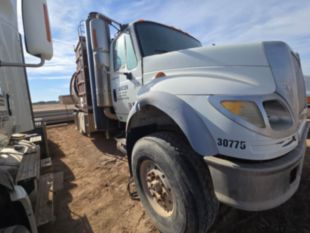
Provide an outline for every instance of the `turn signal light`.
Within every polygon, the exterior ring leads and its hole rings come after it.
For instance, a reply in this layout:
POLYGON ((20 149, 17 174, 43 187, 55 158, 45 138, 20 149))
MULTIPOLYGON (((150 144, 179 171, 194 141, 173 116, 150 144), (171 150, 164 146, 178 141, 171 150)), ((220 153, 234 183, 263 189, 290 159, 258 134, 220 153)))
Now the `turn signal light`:
POLYGON ((265 124, 261 113, 257 106, 254 102, 246 101, 232 101, 226 100, 221 102, 221 105, 227 110, 234 115, 239 117, 244 120, 260 128, 264 128, 265 124))

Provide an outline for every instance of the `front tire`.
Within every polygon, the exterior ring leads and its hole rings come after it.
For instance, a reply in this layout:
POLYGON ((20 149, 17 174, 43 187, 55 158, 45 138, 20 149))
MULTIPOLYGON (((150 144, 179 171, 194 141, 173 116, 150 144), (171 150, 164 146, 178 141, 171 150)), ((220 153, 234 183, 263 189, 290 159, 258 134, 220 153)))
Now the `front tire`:
POLYGON ((210 228, 214 221, 218 210, 218 202, 214 194, 212 182, 208 169, 201 156, 196 154, 182 137, 176 134, 168 132, 159 132, 139 139, 134 146, 132 156, 132 171, 133 175, 141 201, 145 209, 159 230, 164 233, 205 233, 210 228))

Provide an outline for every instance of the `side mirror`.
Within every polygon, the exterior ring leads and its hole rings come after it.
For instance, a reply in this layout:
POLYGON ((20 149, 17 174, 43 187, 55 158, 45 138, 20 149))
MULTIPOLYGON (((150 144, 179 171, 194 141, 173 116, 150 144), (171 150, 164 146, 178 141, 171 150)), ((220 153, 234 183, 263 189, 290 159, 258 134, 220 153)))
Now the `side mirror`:
POLYGON ((22 11, 24 30, 25 36, 25 40, 27 52, 42 59, 50 60, 53 55, 53 48, 51 32, 49 20, 47 4, 46 0, 22 0, 22 11))

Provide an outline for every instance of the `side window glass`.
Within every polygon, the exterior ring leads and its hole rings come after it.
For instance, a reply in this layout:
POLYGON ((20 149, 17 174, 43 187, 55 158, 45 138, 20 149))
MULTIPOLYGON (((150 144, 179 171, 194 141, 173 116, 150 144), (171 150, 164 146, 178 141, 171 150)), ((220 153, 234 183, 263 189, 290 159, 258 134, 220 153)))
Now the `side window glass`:
POLYGON ((125 34, 126 47, 127 59, 127 69, 130 70, 134 69, 137 65, 137 59, 134 50, 130 35, 129 34, 125 34))
POLYGON ((124 34, 117 39, 114 45, 113 54, 113 60, 114 70, 117 71, 125 68, 126 60, 125 42, 124 38, 124 34))

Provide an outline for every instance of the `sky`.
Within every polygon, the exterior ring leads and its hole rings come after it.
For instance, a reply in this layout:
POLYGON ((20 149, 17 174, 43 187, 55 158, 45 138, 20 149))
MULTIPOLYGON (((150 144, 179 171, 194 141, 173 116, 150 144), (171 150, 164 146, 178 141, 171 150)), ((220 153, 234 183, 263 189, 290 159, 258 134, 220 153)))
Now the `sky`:
MULTIPOLYGON (((35 69, 27 69, 32 102, 58 100, 59 95, 69 94, 69 85, 71 77, 76 68, 74 50, 78 37, 78 25, 87 18, 89 12, 96 11, 104 14, 122 23, 128 23, 140 19, 156 21, 173 26, 189 33, 200 40, 206 47, 214 44, 219 45, 274 40, 286 41, 293 50, 300 54, 302 66, 304 74, 310 74, 310 0, 304 0, 215 0, 118 0, 48 0, 49 12, 54 45, 54 56, 52 60, 47 62, 44 67, 35 69)), ((31 62, 38 61, 27 54, 26 61, 31 62)), ((21 14, 19 9, 19 18, 21 14)))

